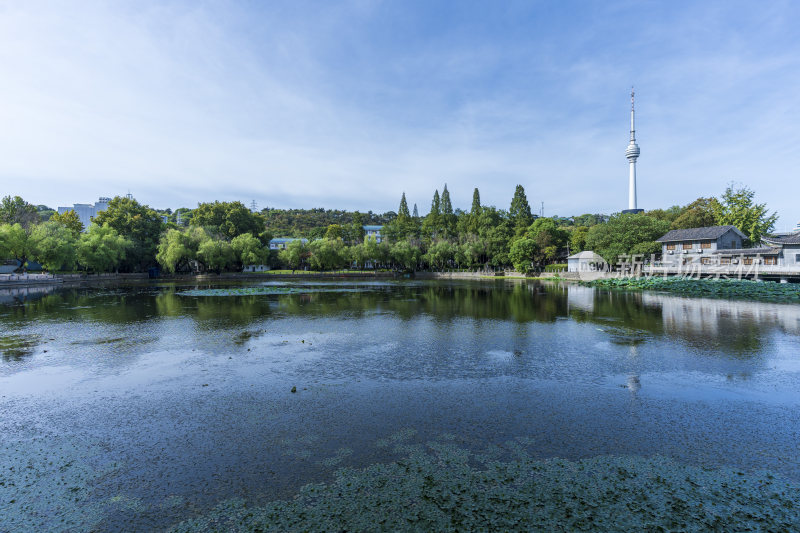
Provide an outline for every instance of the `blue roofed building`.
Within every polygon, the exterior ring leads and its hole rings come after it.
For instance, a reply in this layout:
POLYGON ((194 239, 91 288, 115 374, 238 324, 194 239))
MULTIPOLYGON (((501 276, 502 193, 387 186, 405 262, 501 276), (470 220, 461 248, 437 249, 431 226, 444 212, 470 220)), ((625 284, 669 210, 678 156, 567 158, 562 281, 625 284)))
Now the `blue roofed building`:
POLYGON ((269 248, 272 250, 281 250, 286 249, 288 244, 294 241, 300 241, 304 244, 308 243, 308 239, 302 238, 272 238, 269 243, 269 248))
POLYGON ((370 238, 374 239, 378 243, 382 243, 382 238, 381 231, 384 226, 380 225, 363 225, 365 240, 370 238))

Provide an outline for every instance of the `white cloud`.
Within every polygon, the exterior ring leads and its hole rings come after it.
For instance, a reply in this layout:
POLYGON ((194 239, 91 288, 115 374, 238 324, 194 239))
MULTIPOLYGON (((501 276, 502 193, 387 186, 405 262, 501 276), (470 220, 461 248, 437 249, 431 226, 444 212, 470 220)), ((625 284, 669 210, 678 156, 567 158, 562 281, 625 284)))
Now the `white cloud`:
MULTIPOLYGON (((395 210, 402 192, 425 213, 434 189, 447 182, 456 206, 469 207, 473 187, 480 187, 483 202, 507 208, 516 183, 523 183, 535 208, 544 200, 546 215, 617 211, 626 205, 627 85, 637 83, 641 205, 659 208, 720 192, 731 178, 749 185, 792 226, 800 214, 794 201, 800 190, 794 171, 800 162, 797 105, 793 97, 800 79, 798 46, 779 4, 757 17, 747 17, 754 7, 732 14, 721 4, 669 11, 668 17, 626 18, 618 5, 592 14, 595 22, 522 37, 470 33, 482 21, 470 20, 452 36, 443 21, 442 36, 384 35, 383 4, 321 5, 314 14, 292 4, 275 4, 250 13, 242 5, 179 3, 165 4, 51 3, 0 3, 0 136, 2 193, 18 194, 35 203, 64 205, 131 191, 144 202, 159 207, 177 207, 215 199, 255 200, 262 206, 395 210)), ((398 22, 408 32, 417 19, 408 17, 398 22)))

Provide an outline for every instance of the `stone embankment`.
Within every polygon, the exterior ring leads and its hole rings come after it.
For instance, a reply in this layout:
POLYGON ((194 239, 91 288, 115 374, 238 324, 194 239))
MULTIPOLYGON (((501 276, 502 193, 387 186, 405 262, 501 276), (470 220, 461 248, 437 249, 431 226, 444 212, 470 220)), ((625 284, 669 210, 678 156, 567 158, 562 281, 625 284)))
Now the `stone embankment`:
POLYGON ((591 281, 613 277, 617 277, 619 274, 607 272, 548 272, 532 273, 527 275, 516 271, 481 271, 477 272, 417 272, 414 276, 418 279, 479 279, 483 280, 491 278, 502 279, 506 278, 543 279, 551 278, 555 280, 580 281, 591 281))
POLYGON ((40 274, 0 274, 0 287, 16 287, 36 285, 41 285, 57 283, 61 283, 62 280, 49 274, 40 274))

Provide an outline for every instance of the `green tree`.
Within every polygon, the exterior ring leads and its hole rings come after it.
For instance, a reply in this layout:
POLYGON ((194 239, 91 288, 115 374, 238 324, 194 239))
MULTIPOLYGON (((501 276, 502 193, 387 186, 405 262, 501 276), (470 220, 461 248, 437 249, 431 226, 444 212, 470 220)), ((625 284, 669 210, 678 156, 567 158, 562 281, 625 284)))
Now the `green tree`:
POLYGON ((267 263, 267 259, 268 249, 265 249, 260 240, 249 233, 244 233, 234 238, 231 242, 231 246, 235 254, 236 260, 244 266, 253 265, 261 265, 267 263))
POLYGON ((445 183, 441 198, 441 228, 446 237, 451 237, 455 234, 456 222, 456 217, 454 213, 449 192, 445 183))
POLYGON ((569 241, 570 247, 570 252, 574 254, 585 250, 586 246, 586 240, 589 232, 589 228, 585 226, 576 226, 571 232, 569 241))
POLYGON ((357 244, 363 242, 365 231, 363 227, 364 223, 364 217, 359 211, 355 211, 352 216, 352 221, 347 239, 350 243, 357 244))
POLYGON ((646 212, 645 214, 650 217, 655 219, 664 220, 671 223, 683 213, 684 208, 676 205, 671 207, 667 209, 654 209, 646 212))
POLYGON ((520 233, 529 227, 533 220, 530 207, 524 189, 522 185, 517 185, 511 203, 509 211, 509 216, 516 231, 520 233))
POLYGON ((480 195, 477 187, 474 189, 472 203, 470 214, 476 218, 480 213, 481 209, 480 199, 480 195))
POLYGON ((391 247, 391 256, 392 262, 406 270, 416 271, 421 254, 420 248, 406 240, 395 242, 391 247))
POLYGON ((433 238, 441 232, 441 219, 440 198, 438 188, 435 192, 432 200, 430 212, 425 218, 422 225, 422 230, 428 237, 433 238))
POLYGON ((584 214, 577 216, 573 217, 573 224, 577 226, 582 226, 591 227, 595 225, 607 222, 609 217, 605 215, 599 214, 584 214))
POLYGON ((310 243, 308 248, 310 253, 308 260, 309 266, 315 270, 324 270, 335 269, 343 267, 347 260, 345 253, 345 248, 341 239, 320 239, 310 243))
POLYGON ((370 261, 375 269, 379 263, 382 263, 382 251, 376 239, 372 237, 370 237, 365 240, 363 250, 363 257, 365 262, 370 261))
POLYGON ((24 229, 28 229, 32 226, 39 223, 41 218, 36 207, 28 203, 18 196, 5 196, 0 203, 0 224, 20 224, 24 229))
POLYGON ((685 229, 714 226, 717 225, 716 217, 715 213, 716 209, 715 207, 718 202, 717 198, 699 198, 682 209, 681 213, 671 222, 671 229, 685 229))
POLYGON ((495 268, 499 268, 509 264, 509 257, 508 257, 510 242, 514 234, 511 221, 507 213, 492 206, 482 208, 481 213, 478 219, 477 230, 478 235, 485 245, 485 251, 486 255, 484 264, 495 268))
POLYGON ((305 243, 301 239, 288 242, 285 248, 279 252, 280 261, 293 270, 299 269, 303 267, 308 257, 308 249, 305 243))
POLYGON ((198 250, 203 243, 212 239, 202 227, 191 227, 183 230, 175 229, 169 229, 162 237, 158 245, 157 261, 166 271, 171 272, 191 270, 191 262, 198 260, 198 250))
POLYGON ((70 269, 74 266, 75 258, 75 239, 71 231, 57 222, 49 221, 33 227, 30 235, 31 249, 31 256, 47 270, 54 270, 70 269))
POLYGON ((264 222, 260 215, 252 212, 241 202, 222 202, 216 201, 209 203, 200 203, 196 209, 192 211, 191 225, 206 227, 219 234, 229 240, 241 234, 249 233, 257 237, 265 228, 264 222))
POLYGON ((98 272, 107 272, 116 271, 124 259, 128 249, 132 246, 131 241, 120 235, 108 225, 100 225, 95 223, 91 225, 88 231, 80 235, 76 247, 77 262, 89 271, 98 272))
POLYGON ((398 217, 410 217, 409 209, 406 198, 405 192, 402 193, 400 204, 398 211, 398 217))
POLYGON ((439 270, 444 269, 454 258, 456 251, 456 246, 448 241, 444 240, 440 240, 431 244, 426 253, 422 256, 422 260, 428 264, 432 268, 439 270))
POLYGON ((567 231, 559 227, 556 221, 550 218, 538 218, 531 224, 526 232, 527 237, 536 243, 536 251, 533 257, 533 261, 537 264, 543 264, 547 262, 551 262, 557 257, 560 250, 566 247, 569 237, 569 235, 567 231))
POLYGON ((635 214, 619 214, 611 216, 607 223, 594 226, 589 230, 586 240, 586 247, 602 256, 611 264, 615 264, 621 255, 657 253, 660 249, 660 244, 655 241, 669 231, 670 225, 669 221, 654 219, 643 213, 635 214))
POLYGON ((330 240, 343 239, 344 234, 341 225, 337 224, 330 224, 327 228, 324 238, 330 240))
POLYGON ((733 225, 747 235, 751 244, 757 244, 761 242, 762 236, 771 232, 777 220, 777 213, 770 214, 765 204, 754 204, 755 192, 745 186, 734 190, 734 185, 729 185, 717 204, 712 204, 716 220, 719 225, 733 225))
POLYGON ((8 224, 0 224, 0 252, 3 258, 12 257, 20 262, 19 270, 25 271, 28 259, 32 254, 32 244, 29 233, 20 223, 8 224))
POLYGON ((48 221, 52 216, 56 214, 55 210, 45 205, 39 205, 35 206, 38 213, 42 222, 48 221))
POLYGON ((73 210, 69 210, 61 214, 57 213, 52 214, 49 221, 56 222, 60 224, 71 232, 74 238, 78 239, 80 235, 84 230, 84 226, 76 212, 73 210))
POLYGON ((219 239, 210 239, 201 243, 198 249, 197 256, 205 265, 210 270, 219 273, 229 268, 236 260, 234 250, 229 242, 219 239))
POLYGON ((383 233, 390 241, 395 242, 405 239, 417 233, 417 222, 410 216, 404 192, 402 195, 397 217, 386 225, 384 227, 383 233))
POLYGON ((533 270, 533 262, 535 257, 539 252, 538 247, 535 241, 527 237, 522 237, 515 240, 511 245, 508 254, 508 256, 515 270, 520 273, 527 274, 533 270))
POLYGON ((164 227, 161 217, 151 208, 138 202, 134 199, 125 197, 115 197, 109 202, 106 210, 99 213, 93 218, 93 224, 103 225, 107 224, 120 235, 131 241, 131 246, 120 269, 131 271, 143 270, 155 262, 157 249, 161 233, 164 227))

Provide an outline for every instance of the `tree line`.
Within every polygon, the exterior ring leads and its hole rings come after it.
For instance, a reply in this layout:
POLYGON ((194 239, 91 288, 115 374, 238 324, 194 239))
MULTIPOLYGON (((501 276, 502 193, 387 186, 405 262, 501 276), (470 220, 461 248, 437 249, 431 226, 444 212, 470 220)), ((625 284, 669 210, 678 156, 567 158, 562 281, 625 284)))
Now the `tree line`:
POLYGON ((655 240, 671 229, 731 224, 740 228, 754 245, 774 228, 777 215, 755 201, 755 193, 747 187, 730 185, 719 198, 699 198, 689 204, 635 214, 587 214, 571 217, 539 217, 532 213, 523 185, 517 185, 508 210, 481 204, 479 189, 474 189, 470 210, 454 208, 446 185, 434 192, 428 214, 420 216, 416 204, 411 210, 403 192, 397 212, 379 214, 320 209, 251 211, 241 202, 207 202, 191 210, 185 208, 167 213, 168 223, 163 221, 164 214, 130 198, 116 197, 109 202, 107 209, 94 217, 87 232, 73 210, 59 215, 45 206, 32 206, 19 197, 6 196, 0 205, 0 258, 15 258, 23 265, 33 259, 49 270, 81 270, 90 272, 141 271, 156 265, 169 272, 240 270, 245 265, 267 265, 273 268, 326 270, 351 267, 413 270, 474 269, 513 269, 526 273, 565 259, 568 254, 591 249, 613 264, 621 254, 659 254, 661 247, 655 240), (363 224, 382 224, 382 242, 364 238, 363 224), (269 244, 273 237, 298 237, 282 250, 271 250, 269 244))

